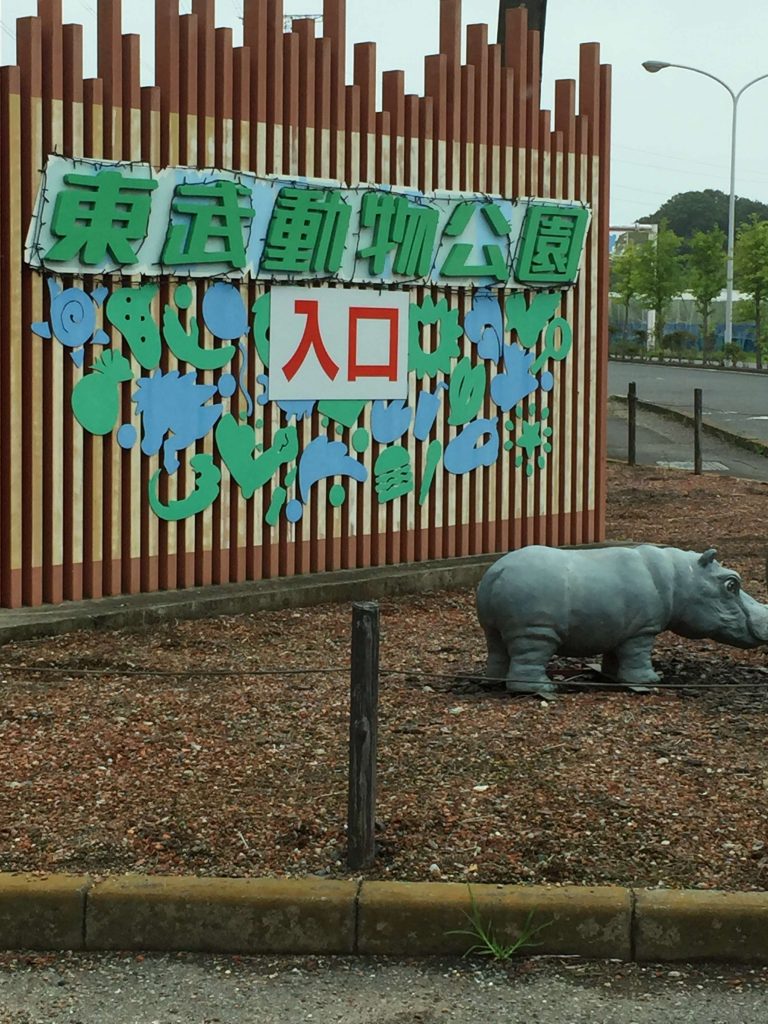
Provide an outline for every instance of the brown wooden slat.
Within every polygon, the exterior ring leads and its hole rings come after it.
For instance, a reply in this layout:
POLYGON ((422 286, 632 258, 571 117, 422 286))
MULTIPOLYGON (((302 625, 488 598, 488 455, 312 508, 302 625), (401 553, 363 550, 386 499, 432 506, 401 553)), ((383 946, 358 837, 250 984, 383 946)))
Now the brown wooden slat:
POLYGON ((161 117, 162 124, 160 165, 174 165, 178 160, 178 119, 179 108, 180 28, 178 0, 155 0, 155 48, 154 55, 155 81, 160 91, 161 117))
POLYGON ((197 127, 198 131, 197 156, 200 166, 213 166, 215 162, 214 147, 215 130, 211 120, 215 118, 216 76, 216 52, 214 18, 215 20, 214 0, 192 0, 192 12, 197 18, 198 39, 197 44, 197 61, 194 69, 197 82, 198 96, 197 112, 198 116, 197 127))
POLYGON ((376 129, 376 43, 361 43, 354 46, 354 84, 358 87, 360 94, 360 129, 361 133, 360 180, 364 182, 371 182, 375 174, 369 141, 376 129))
POLYGON ((0 491, 4 497, 0 504, 0 604, 12 608, 19 607, 25 599, 22 564, 23 511, 22 476, 23 426, 19 410, 23 369, 21 296, 18 283, 22 274, 21 247, 19 243, 23 233, 21 211, 22 169, 20 140, 22 115, 21 92, 22 85, 19 67, 0 67, 0 138, 7 141, 0 148, 0 285, 4 299, 0 305, 0 491))
MULTIPOLYGON (((582 285, 574 290, 573 303, 574 346, 571 359, 574 364, 573 386, 571 396, 571 417, 570 422, 572 470, 571 483, 571 510, 573 543, 583 543, 584 533, 583 486, 578 471, 583 440, 583 408, 580 395, 581 385, 581 376, 579 369, 583 364, 586 337, 582 326, 585 315, 585 294, 586 288, 582 285)), ((576 155, 574 181, 575 198, 581 198, 586 187, 582 165, 582 158, 586 151, 587 127, 587 116, 576 115, 576 155)))
MULTIPOLYGON (((599 46, 593 42, 580 46, 579 95, 579 110, 587 119, 585 144, 587 155, 587 176, 584 185, 585 198, 591 203, 598 200, 598 181, 594 175, 592 157, 599 143, 598 134, 600 126, 600 67, 599 46)), ((600 222, 596 216, 588 238, 583 275, 584 288, 588 296, 585 306, 585 358, 592 388, 596 388, 592 367, 597 354, 598 310, 598 297, 592 294, 592 281, 597 272, 598 253, 594 252, 594 241, 600 234, 600 222)), ((598 440, 591 427, 584 430, 584 457, 583 502, 585 510, 584 522, 586 536, 594 535, 595 516, 590 494, 594 489, 595 454, 598 440)), ((594 400, 586 409, 592 411, 598 404, 594 400)))
MULTIPOLYGON (((323 34, 331 45, 331 107, 332 121, 330 126, 338 131, 344 131, 346 64, 346 0, 323 0, 323 34)), ((341 170, 332 155, 331 177, 341 176, 341 170)), ((330 153, 335 154, 333 145, 330 153)))
MULTIPOLYGON (((140 461, 139 488, 140 498, 138 505, 140 520, 140 590, 145 592, 159 589, 159 539, 161 522, 150 509, 147 497, 152 466, 149 459, 143 457, 140 461)), ((161 154, 162 97, 160 87, 143 87, 140 94, 141 114, 141 159, 156 167, 162 165, 161 154)), ((156 300, 155 307, 159 317, 161 306, 160 300, 156 300)))
MULTIPOLYGON (((83 514, 83 596, 87 598, 98 598, 104 594, 104 565, 111 560, 111 548, 106 547, 107 542, 104 530, 105 519, 103 510, 105 479, 104 467, 107 443, 103 437, 95 436, 84 430, 78 424, 74 429, 81 432, 83 449, 83 492, 85 499, 83 514)), ((101 79, 87 79, 83 84, 83 151, 94 157, 103 156, 103 84, 101 79)))
MULTIPOLYGON (((267 0, 252 0, 243 6, 243 43, 250 53, 250 108, 255 121, 265 124, 267 119, 267 92, 268 58, 267 54, 268 18, 269 13, 267 0)), ((258 170, 255 152, 251 159, 251 169, 258 170)), ((254 144, 257 135, 254 131, 254 144)))
POLYGON ((312 18, 296 19, 292 22, 292 32, 298 39, 298 58, 297 73, 298 106, 295 124, 297 129, 298 147, 298 167, 303 169, 299 173, 313 175, 315 163, 314 153, 316 114, 316 99, 317 89, 315 59, 315 22, 312 18))
POLYGON ((607 257, 609 242, 610 208, 611 106, 612 72, 610 65, 600 65, 600 105, 598 142, 599 168, 599 213, 597 242, 599 257, 597 325, 597 363, 598 375, 595 384, 597 391, 597 419, 599 430, 597 450, 594 456, 596 460, 596 511, 595 534, 596 539, 604 538, 606 529, 607 453, 608 361, 609 339, 608 331, 610 270, 607 257))
POLYGON ((122 134, 121 109, 123 71, 122 62, 121 27, 122 9, 121 0, 98 0, 97 12, 97 40, 98 74, 103 84, 103 103, 104 133, 103 138, 104 156, 115 158, 120 157, 120 142, 122 134))
MULTIPOLYGON (((62 495, 61 506, 63 525, 62 577, 64 600, 80 600, 83 596, 83 517, 85 496, 82 488, 83 445, 82 432, 72 416, 69 399, 75 383, 75 368, 71 358, 63 358, 62 429, 62 495)), ((83 91, 82 68, 83 48, 82 27, 78 23, 62 26, 63 153, 67 155, 80 155, 83 150, 83 91)))
MULTIPOLYGON (((64 361, 70 358, 58 344, 43 344, 41 392, 47 398, 43 404, 42 423, 45 453, 42 470, 42 527, 43 537, 42 560, 43 601, 58 604, 63 598, 63 561, 64 553, 62 492, 65 456, 63 419, 70 411, 62 408, 64 361)), ((44 155, 63 148, 63 52, 61 6, 60 0, 42 0, 38 5, 41 28, 42 56, 42 146, 44 155)))
MULTIPOLYGON (((44 457, 43 412, 39 394, 42 377, 42 346, 31 344, 23 347, 21 411, 22 431, 22 580, 24 603, 39 604, 43 598, 43 463, 44 457)), ((39 18, 24 18, 17 21, 17 56, 21 77, 21 116, 20 147, 22 168, 20 193, 22 224, 28 224, 31 216, 38 179, 35 171, 42 166, 42 27, 39 18)), ((40 317, 43 299, 42 280, 37 276, 23 274, 21 286, 23 330, 40 317)))
POLYGON ((281 154, 282 136, 280 127, 283 123, 283 81, 284 77, 283 70, 284 51, 283 42, 283 0, 267 0, 267 28, 266 41, 267 71, 266 79, 267 95, 267 122, 269 126, 267 144, 268 149, 267 170, 276 173, 282 169, 282 158, 281 154))

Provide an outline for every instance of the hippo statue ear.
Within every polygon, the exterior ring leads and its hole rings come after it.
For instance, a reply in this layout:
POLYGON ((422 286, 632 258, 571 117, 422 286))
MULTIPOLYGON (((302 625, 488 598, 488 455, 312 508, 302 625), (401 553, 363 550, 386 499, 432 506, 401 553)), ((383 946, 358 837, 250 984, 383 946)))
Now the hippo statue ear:
POLYGON ((715 560, 717 555, 717 550, 710 548, 700 555, 698 561, 701 566, 707 566, 715 560))

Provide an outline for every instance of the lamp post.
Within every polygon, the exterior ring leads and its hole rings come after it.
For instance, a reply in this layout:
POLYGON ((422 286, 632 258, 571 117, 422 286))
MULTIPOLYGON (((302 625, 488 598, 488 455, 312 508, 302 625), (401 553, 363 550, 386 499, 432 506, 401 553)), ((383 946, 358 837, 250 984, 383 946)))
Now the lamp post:
POLYGON ((768 74, 761 75, 749 82, 736 92, 726 83, 715 75, 701 69, 689 66, 659 61, 647 61, 641 66, 650 73, 655 73, 668 68, 676 68, 693 72, 711 79, 726 89, 732 100, 731 162, 730 167, 730 190, 728 224, 726 282, 726 312, 724 341, 728 345, 732 340, 733 314, 734 249, 735 245, 735 172, 738 102, 745 91, 758 82, 768 78, 768 74))

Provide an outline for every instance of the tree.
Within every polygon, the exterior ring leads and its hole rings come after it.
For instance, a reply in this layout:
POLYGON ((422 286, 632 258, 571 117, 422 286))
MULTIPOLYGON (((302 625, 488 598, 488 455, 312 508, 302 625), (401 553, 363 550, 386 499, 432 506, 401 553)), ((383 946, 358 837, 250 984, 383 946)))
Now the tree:
POLYGON ((638 294, 655 313, 655 341, 658 348, 662 347, 666 313, 671 300, 682 291, 684 280, 684 267, 678 252, 680 245, 680 238, 662 223, 655 237, 637 246, 637 259, 636 280, 638 294))
POLYGON ((713 302, 726 285, 726 236, 718 226, 707 232, 699 231, 694 233, 691 243, 691 250, 688 262, 688 287, 694 297, 696 308, 702 319, 703 353, 714 347, 710 337, 709 326, 713 302))
MULTIPOLYGON (((641 223, 665 223, 683 240, 681 249, 682 253, 690 253, 692 238, 697 231, 708 232, 714 225, 727 232, 728 222, 729 196, 722 191, 711 189, 700 191, 691 191, 675 195, 668 200, 654 213, 641 219, 641 223)), ((737 197, 735 207, 735 223, 737 227, 750 221, 751 217, 755 215, 761 220, 768 220, 768 205, 741 197, 737 197)))
POLYGON ((637 276, 638 270, 638 249, 636 245, 629 244, 626 248, 611 259, 611 289, 618 298, 624 311, 623 337, 626 341, 628 331, 629 311, 632 301, 637 298, 639 293, 637 276))
POLYGON ((753 217, 748 225, 743 226, 738 233, 735 255, 735 282, 738 289, 750 298, 755 325, 756 368, 762 369, 762 320, 763 304, 768 297, 768 222, 753 217))

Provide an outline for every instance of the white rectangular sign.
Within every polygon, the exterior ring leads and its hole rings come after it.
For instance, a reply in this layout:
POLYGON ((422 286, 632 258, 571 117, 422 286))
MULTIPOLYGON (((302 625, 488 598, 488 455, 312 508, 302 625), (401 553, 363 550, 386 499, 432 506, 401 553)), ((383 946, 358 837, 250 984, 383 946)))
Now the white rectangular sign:
POLYGON ((379 292, 369 289, 317 288, 274 286, 271 290, 269 400, 374 399, 407 398, 408 389, 409 292, 401 291, 379 292))

